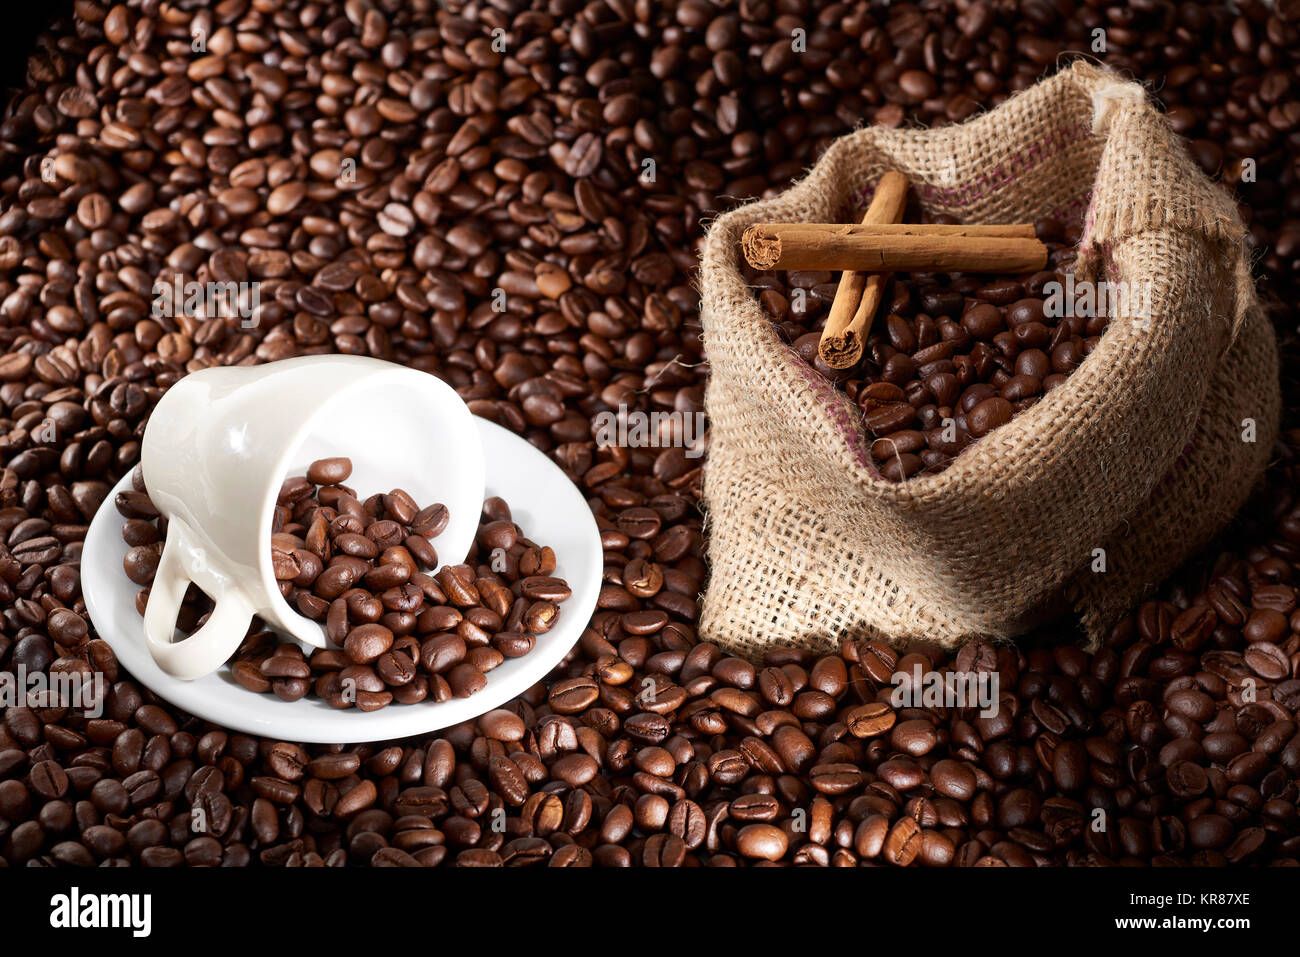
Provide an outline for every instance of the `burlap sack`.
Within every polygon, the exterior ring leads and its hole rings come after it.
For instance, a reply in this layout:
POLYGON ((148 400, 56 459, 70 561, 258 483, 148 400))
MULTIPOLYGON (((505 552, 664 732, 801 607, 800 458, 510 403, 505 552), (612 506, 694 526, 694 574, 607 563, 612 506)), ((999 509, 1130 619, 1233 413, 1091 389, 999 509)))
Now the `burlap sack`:
POLYGON ((774 644, 830 650, 841 636, 935 640, 951 647, 972 636, 1007 639, 1040 622, 1045 604, 1064 599, 1093 645, 1126 609, 1222 527, 1242 504, 1269 459, 1280 410, 1274 331, 1256 300, 1239 218, 1230 197, 1202 174, 1139 87, 1091 65, 1079 63, 961 126, 935 130, 862 129, 835 142, 806 178, 775 199, 749 204, 720 217, 709 231, 702 260, 702 318, 711 379, 705 398, 712 431, 704 488, 711 569, 699 627, 701 636, 751 658, 774 644), (907 173, 925 207, 972 224, 1026 222, 1049 216, 1084 222, 1077 277, 1153 284, 1149 323, 1116 315, 1097 347, 1061 387, 963 452, 944 472, 890 484, 874 468, 860 412, 784 346, 740 273, 739 239, 746 225, 763 221, 839 221, 866 205, 875 181, 891 167, 907 173))

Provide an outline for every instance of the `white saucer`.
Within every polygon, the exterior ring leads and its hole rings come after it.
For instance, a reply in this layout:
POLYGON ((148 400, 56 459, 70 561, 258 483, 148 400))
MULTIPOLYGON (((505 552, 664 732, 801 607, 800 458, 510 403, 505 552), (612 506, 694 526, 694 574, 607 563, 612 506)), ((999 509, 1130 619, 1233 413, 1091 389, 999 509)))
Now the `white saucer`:
POLYGON ((254 694, 236 683, 226 668, 190 683, 168 676, 155 664, 144 643, 143 620, 134 607, 138 587, 125 576, 122 563, 128 547, 121 535, 122 518, 112 503, 117 493, 131 488, 129 472, 111 492, 88 529, 81 561, 82 587, 87 609, 98 635, 110 644, 121 666, 146 687, 178 708, 226 728, 279 740, 309 743, 351 743, 387 740, 427 733, 471 719, 519 695, 553 669, 576 643, 594 611, 603 574, 603 553, 597 525, 581 492, 549 458, 525 440, 484 419, 476 418, 486 463, 487 496, 499 495, 509 504, 513 517, 530 540, 553 547, 557 562, 556 575, 568 581, 573 595, 562 603, 557 626, 537 638, 535 649, 523 657, 508 660, 488 674, 485 688, 473 696, 439 703, 395 704, 371 713, 335 709, 311 697, 288 703, 270 694, 254 694))

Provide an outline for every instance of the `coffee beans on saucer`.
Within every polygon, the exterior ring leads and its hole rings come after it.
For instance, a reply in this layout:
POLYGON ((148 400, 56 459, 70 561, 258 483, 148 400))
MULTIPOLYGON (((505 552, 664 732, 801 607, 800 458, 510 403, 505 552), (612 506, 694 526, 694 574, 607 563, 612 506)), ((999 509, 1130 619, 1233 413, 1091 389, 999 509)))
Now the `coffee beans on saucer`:
MULTIPOLYGON (((255 618, 249 635, 230 661, 234 679, 253 692, 270 692, 289 702, 314 694, 334 707, 373 711, 394 702, 406 704, 468 697, 485 688, 488 674, 507 660, 528 654, 557 621, 571 589, 555 575, 555 552, 526 539, 503 499, 486 500, 470 562, 440 566, 434 542, 450 520, 448 509, 439 503, 422 507, 401 489, 360 499, 345 483, 352 471, 351 461, 341 457, 314 461, 304 475, 286 479, 277 497, 270 546, 272 568, 282 595, 301 615, 322 622, 331 647, 306 654, 295 641, 281 641, 255 618)), ((150 508, 140 488, 118 502, 126 518, 122 534, 132 546, 123 563, 134 583, 146 586, 152 581, 165 536, 154 521, 136 516, 150 508)), ((201 627, 212 604, 192 585, 183 606, 182 630, 201 627)), ((147 598, 147 586, 136 603, 142 614, 147 598)))

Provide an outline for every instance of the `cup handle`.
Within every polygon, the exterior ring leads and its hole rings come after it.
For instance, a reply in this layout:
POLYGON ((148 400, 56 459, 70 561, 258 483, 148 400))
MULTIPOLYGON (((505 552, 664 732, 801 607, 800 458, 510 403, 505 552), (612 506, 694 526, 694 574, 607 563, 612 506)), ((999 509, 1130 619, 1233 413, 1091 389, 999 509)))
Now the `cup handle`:
POLYGON ((193 548, 182 531, 182 523, 174 518, 169 523, 167 538, 146 606, 144 621, 146 644, 154 660, 165 673, 183 680, 192 680, 205 676, 220 667, 238 647, 246 633, 254 610, 242 593, 234 589, 228 589, 214 599, 214 607, 206 623, 193 634, 177 643, 172 641, 181 605, 186 591, 193 578, 186 568, 187 560, 194 558, 193 548))

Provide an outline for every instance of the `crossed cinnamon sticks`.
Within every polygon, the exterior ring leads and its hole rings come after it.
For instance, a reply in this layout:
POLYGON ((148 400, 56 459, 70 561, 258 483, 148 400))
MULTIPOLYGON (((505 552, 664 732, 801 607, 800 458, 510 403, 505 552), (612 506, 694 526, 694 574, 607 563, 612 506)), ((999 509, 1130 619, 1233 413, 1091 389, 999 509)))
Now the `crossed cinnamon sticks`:
POLYGON ((1023 273, 1041 270, 1047 265, 1047 247, 1036 238, 1032 224, 978 226, 902 224, 909 183, 905 175, 891 170, 882 177, 860 224, 756 224, 746 229, 740 242, 748 264, 757 269, 844 270, 819 344, 819 355, 832 369, 848 368, 859 362, 890 271, 1023 273))

